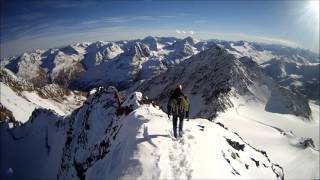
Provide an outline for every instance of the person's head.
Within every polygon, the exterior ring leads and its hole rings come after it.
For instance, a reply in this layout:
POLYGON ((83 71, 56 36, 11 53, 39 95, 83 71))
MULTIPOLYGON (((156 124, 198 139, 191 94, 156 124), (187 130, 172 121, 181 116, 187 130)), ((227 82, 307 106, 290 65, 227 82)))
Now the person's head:
POLYGON ((182 85, 181 84, 177 84, 176 89, 176 91, 182 92, 182 85))

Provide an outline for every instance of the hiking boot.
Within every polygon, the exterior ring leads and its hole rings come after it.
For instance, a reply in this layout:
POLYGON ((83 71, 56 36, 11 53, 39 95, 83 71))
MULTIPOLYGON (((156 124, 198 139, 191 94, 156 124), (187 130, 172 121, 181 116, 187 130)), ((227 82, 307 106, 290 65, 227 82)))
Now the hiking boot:
POLYGON ((177 134, 178 133, 174 132, 174 137, 177 138, 177 134))
POLYGON ((182 137, 183 135, 183 131, 179 131, 179 137, 182 137))

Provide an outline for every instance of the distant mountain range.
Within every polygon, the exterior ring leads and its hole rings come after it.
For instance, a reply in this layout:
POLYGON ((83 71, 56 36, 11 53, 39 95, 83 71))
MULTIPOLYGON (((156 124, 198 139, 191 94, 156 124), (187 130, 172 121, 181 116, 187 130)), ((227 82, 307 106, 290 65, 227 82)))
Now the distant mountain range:
POLYGON ((263 44, 241 41, 236 42, 216 40, 197 40, 190 37, 183 39, 179 39, 172 37, 153 37, 149 36, 143 39, 126 41, 108 42, 99 41, 94 43, 78 43, 57 49, 37 50, 28 53, 24 53, 16 57, 10 57, 2 60, 2 65, 14 73, 21 78, 31 82, 36 86, 41 87, 47 84, 55 83, 72 89, 87 90, 102 85, 116 85, 121 89, 126 89, 138 81, 149 79, 164 72, 170 67, 183 61, 198 53, 207 49, 214 45, 219 45, 238 58, 246 56, 250 58, 262 67, 273 78, 282 85, 298 91, 302 92, 312 99, 319 99, 315 91, 319 89, 319 76, 316 71, 319 67, 319 55, 306 50, 287 47, 280 45, 273 45, 263 44), (307 73, 303 69, 308 69, 307 73))
MULTIPOLYGON (((217 40, 197 40, 191 37, 180 39, 172 37, 153 37, 149 36, 143 39, 126 41, 106 42, 100 41, 93 43, 79 43, 55 49, 37 50, 14 57, 3 59, 1 64, 4 77, 9 74, 16 77, 10 79, 21 79, 14 82, 24 82, 39 89, 50 84, 56 84, 63 89, 88 91, 95 87, 113 85, 122 91, 136 86, 143 89, 156 87, 150 85, 158 82, 152 78, 161 79, 171 85, 182 81, 186 87, 190 87, 190 94, 203 93, 206 103, 213 102, 211 106, 215 109, 210 111, 211 115, 203 112, 194 112, 194 115, 208 114, 204 117, 214 117, 219 110, 227 109, 230 103, 222 102, 219 95, 228 92, 233 88, 242 93, 252 84, 263 84, 270 77, 274 80, 267 85, 273 87, 277 85, 283 94, 294 93, 289 101, 296 101, 303 102, 303 98, 319 101, 319 72, 320 64, 319 56, 307 50, 276 45, 272 45, 241 41, 236 42, 217 40), (211 95, 207 93, 208 89, 213 90, 211 95), (170 77, 174 80, 168 81, 170 77), (143 81, 144 85, 140 86, 143 81)), ((286 102, 294 112, 294 114, 306 117, 310 116, 310 111, 304 104, 302 108, 296 108, 296 102, 286 102)), ((274 88, 269 87, 270 95, 275 96, 274 88)), ((171 87, 168 85, 167 89, 157 95, 167 93, 171 87)), ((276 108, 282 112, 287 112, 288 108, 276 108)))
POLYGON ((137 40, 110 42, 80 43, 56 49, 37 50, 1 60, 0 81, 1 89, 0 118, 1 150, 1 179, 102 179, 106 178, 117 179, 154 179, 249 178, 265 178, 269 179, 300 178, 319 179, 319 83, 319 55, 306 50, 276 45, 269 45, 243 41, 197 40, 190 37, 179 39, 172 37, 149 37, 137 40), (179 82, 183 87, 183 91, 188 97, 190 104, 190 119, 185 121, 183 138, 175 139, 172 135, 172 122, 166 111, 166 105, 171 92, 179 82), (120 90, 118 100, 113 85, 120 90), (127 113, 121 113, 124 108, 127 113))

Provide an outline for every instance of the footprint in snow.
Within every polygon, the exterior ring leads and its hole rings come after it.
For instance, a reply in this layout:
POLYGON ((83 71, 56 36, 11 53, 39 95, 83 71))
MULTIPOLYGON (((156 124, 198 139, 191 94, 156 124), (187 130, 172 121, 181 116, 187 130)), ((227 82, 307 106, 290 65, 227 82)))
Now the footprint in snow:
POLYGON ((204 131, 205 126, 201 125, 197 125, 200 129, 198 130, 203 131, 204 131))
POLYGON ((187 136, 189 140, 195 139, 194 138, 194 136, 189 134, 188 136, 187 136))

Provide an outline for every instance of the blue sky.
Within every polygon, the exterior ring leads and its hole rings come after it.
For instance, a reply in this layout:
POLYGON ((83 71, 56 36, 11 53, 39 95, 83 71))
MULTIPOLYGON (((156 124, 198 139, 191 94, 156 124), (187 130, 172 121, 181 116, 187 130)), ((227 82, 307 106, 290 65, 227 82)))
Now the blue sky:
POLYGON ((231 0, 223 1, 182 1, 153 1, 149 0, 143 1, 51 1, 44 0, 22 1, 9 1, 1 0, 1 57, 17 54, 39 48, 49 48, 79 42, 91 42, 101 40, 105 41, 142 38, 149 35, 158 36, 170 36, 183 37, 190 36, 200 39, 244 40, 288 45, 309 49, 315 52, 319 52, 319 7, 315 7, 319 1, 314 0, 314 2, 299 0, 282 1, 278 0, 236 1, 231 0))

